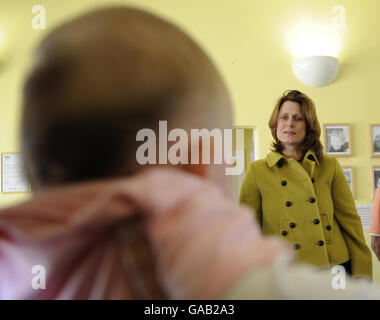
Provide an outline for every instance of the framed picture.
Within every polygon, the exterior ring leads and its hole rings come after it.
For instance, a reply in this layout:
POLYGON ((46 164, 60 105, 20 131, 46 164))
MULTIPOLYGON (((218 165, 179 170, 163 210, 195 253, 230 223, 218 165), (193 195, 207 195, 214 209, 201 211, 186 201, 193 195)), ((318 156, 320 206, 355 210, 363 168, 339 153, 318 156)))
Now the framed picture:
POLYGON ((325 143, 325 148, 326 154, 343 157, 351 157, 351 141, 350 128, 350 124, 323 124, 324 131, 325 143))
POLYGON ((373 200, 376 192, 376 190, 380 185, 380 166, 372 166, 372 182, 373 196, 372 194, 373 200))
POLYGON ((349 185, 353 196, 353 198, 355 198, 354 191, 354 187, 353 172, 353 168, 351 167, 346 166, 342 167, 344 174, 349 185))
POLYGON ((1 193, 10 193, 31 192, 31 187, 29 181, 26 179, 23 167, 23 164, 20 153, 1 153, 1 193))
POLYGON ((370 128, 371 146, 371 157, 380 157, 380 124, 372 124, 371 126, 370 124, 370 128))

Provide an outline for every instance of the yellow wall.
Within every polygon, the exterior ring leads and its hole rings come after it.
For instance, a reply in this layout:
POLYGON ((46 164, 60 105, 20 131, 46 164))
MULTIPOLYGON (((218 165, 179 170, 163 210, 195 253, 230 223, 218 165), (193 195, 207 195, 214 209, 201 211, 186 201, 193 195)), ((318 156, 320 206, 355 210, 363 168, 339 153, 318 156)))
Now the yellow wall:
MULTIPOLYGON (((258 135, 258 153, 261 158, 267 153, 271 138, 266 124, 275 101, 284 90, 291 88, 302 90, 314 99, 321 123, 351 123, 353 154, 352 158, 340 159, 341 165, 354 166, 355 191, 357 204, 371 204, 370 165, 380 165, 380 159, 371 159, 369 155, 369 123, 380 123, 380 114, 377 96, 380 86, 377 78, 380 73, 380 20, 378 16, 380 5, 379 0, 342 0, 338 1, 322 0, 236 0, 232 1, 210 0, 151 0, 121 1, 67 0, 63 1, 53 0, 0 0, 0 31, 5 33, 6 53, 2 56, 5 61, 0 64, 0 152, 18 151, 18 125, 20 109, 20 93, 23 76, 27 70, 31 48, 55 25, 68 17, 98 5, 116 3, 131 4, 150 9, 179 24, 201 43, 217 63, 230 88, 235 107, 235 125, 256 127, 258 135), (286 38, 302 28, 294 29, 301 19, 308 19, 325 26, 331 23, 333 16, 332 7, 337 4, 343 5, 346 10, 346 30, 338 34, 344 39, 339 58, 342 64, 339 76, 333 84, 323 88, 310 88, 300 83, 292 73, 291 64, 294 57, 289 50, 286 38), (32 8, 35 4, 44 5, 47 11, 47 30, 35 30, 31 28, 32 8)), ((27 194, 10 195, 0 194, 0 207, 6 206, 26 198, 27 194)), ((380 264, 375 262, 375 280, 380 283, 380 264)))

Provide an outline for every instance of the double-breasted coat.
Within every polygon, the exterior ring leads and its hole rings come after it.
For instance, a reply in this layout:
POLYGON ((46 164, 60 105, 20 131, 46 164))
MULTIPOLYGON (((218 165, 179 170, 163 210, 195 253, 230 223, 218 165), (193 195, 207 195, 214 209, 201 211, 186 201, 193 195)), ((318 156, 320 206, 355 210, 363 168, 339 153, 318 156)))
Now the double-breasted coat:
POLYGON ((251 163, 242 184, 239 199, 241 204, 247 205, 253 209, 264 234, 269 235, 277 235, 291 244, 296 252, 296 261, 312 264, 322 268, 336 265, 351 260, 352 276, 366 277, 372 279, 372 259, 370 250, 365 241, 361 221, 356 209, 352 194, 342 169, 336 158, 326 155, 319 161, 313 151, 308 151, 301 162, 292 158, 288 158, 277 152, 270 152, 266 158, 251 163))

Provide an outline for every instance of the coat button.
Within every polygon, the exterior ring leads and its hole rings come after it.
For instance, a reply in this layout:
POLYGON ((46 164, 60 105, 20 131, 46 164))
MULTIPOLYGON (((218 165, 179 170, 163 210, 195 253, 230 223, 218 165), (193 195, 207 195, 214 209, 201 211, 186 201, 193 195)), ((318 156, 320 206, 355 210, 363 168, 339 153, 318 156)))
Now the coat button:
POLYGON ((313 178, 311 178, 312 183, 315 183, 315 179, 313 178))
POLYGON ((314 224, 319 224, 320 223, 319 219, 314 219, 314 224))
POLYGON ((294 244, 293 248, 296 250, 300 249, 300 245, 298 244, 294 244))
POLYGON ((295 228, 296 226, 296 224, 292 222, 290 224, 290 228, 295 228))
POLYGON ((293 204, 289 201, 286 201, 285 205, 288 207, 289 207, 293 204))
POLYGON ((327 225, 326 228, 327 230, 331 230, 333 228, 329 225, 327 225))
POLYGON ((311 197, 309 200, 310 203, 314 203, 316 201, 314 197, 311 197))
POLYGON ((286 236, 287 235, 287 231, 282 231, 282 236, 286 236))
POLYGON ((281 185, 284 186, 288 185, 287 184, 287 181, 281 181, 281 185))
POLYGON ((324 244, 324 241, 320 240, 319 242, 318 240, 318 245, 321 246, 325 245, 324 244))

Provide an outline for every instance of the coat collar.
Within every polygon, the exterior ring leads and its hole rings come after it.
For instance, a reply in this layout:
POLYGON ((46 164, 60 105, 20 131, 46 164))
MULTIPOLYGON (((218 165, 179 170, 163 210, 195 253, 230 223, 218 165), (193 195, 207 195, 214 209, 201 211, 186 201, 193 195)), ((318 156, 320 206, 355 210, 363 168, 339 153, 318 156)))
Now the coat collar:
MULTIPOLYGON (((271 151, 267 156, 266 159, 268 163, 269 167, 272 167, 280 161, 284 161, 287 160, 287 157, 278 152, 271 151), (284 159, 285 160, 280 160, 282 159, 284 159)), ((307 162, 311 161, 315 162, 318 167, 320 164, 316 156, 314 151, 310 150, 305 154, 303 161, 307 161, 307 162)))
POLYGON ((267 156, 266 159, 268 163, 269 167, 273 167, 276 164, 282 159, 286 159, 286 157, 280 153, 278 152, 271 151, 267 156))
POLYGON ((305 154, 305 156, 303 160, 304 161, 308 160, 313 161, 315 162, 318 167, 320 165, 319 161, 316 156, 314 151, 310 150, 305 154))

